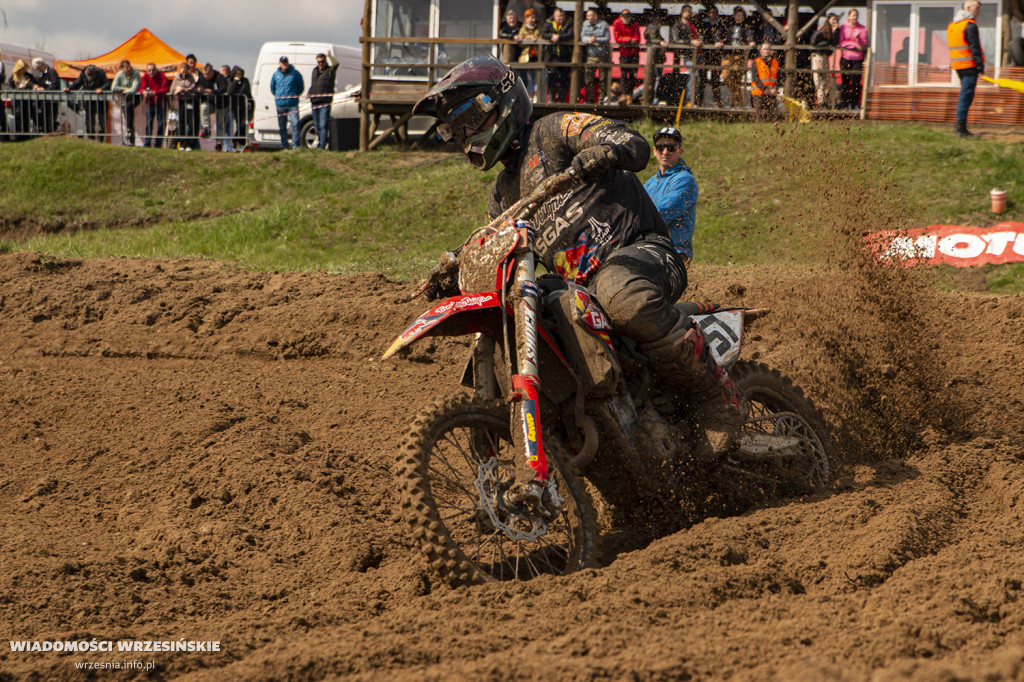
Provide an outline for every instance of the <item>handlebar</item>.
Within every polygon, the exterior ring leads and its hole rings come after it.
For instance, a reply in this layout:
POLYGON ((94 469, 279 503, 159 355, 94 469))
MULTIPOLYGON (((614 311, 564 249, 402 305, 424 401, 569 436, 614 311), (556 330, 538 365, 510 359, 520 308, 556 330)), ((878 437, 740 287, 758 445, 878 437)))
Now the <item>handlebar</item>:
POLYGON ((429 301, 440 295, 456 281, 458 266, 458 256, 465 244, 479 238, 480 232, 491 233, 497 231, 504 222, 510 219, 527 217, 539 206, 549 199, 576 184, 581 184, 584 180, 570 169, 547 178, 538 185, 531 194, 518 201, 488 224, 473 231, 462 245, 452 251, 447 251, 442 254, 438 266, 432 269, 427 278, 410 298, 410 301, 427 292, 429 301))
POLYGON ((517 202, 492 221, 486 228, 496 229, 507 219, 519 216, 521 212, 525 215, 529 215, 539 205, 557 194, 582 181, 571 169, 546 178, 531 194, 517 202))

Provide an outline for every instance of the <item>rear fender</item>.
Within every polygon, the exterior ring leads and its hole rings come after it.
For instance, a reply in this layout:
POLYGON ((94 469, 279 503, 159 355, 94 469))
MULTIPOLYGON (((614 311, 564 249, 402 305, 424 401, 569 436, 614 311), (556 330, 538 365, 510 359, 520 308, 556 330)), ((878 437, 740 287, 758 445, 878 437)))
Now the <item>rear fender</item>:
POLYGON ((499 291, 493 291, 449 297, 421 315, 400 335, 396 339, 382 356, 382 360, 390 357, 403 348, 426 336, 458 336, 476 333, 482 333, 492 336, 501 333, 501 296, 499 291))
POLYGON ((710 350, 717 363, 727 370, 731 368, 739 358, 741 352, 745 310, 740 308, 721 308, 710 313, 691 315, 693 322, 700 327, 701 331, 709 345, 710 350))

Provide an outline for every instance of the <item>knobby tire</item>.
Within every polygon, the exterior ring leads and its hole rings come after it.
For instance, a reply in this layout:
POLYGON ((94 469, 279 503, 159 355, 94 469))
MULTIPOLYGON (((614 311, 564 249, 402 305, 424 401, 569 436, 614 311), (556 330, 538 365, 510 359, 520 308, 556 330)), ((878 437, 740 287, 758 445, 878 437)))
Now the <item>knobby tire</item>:
POLYGON ((567 574, 596 564, 598 528, 594 511, 582 481, 570 467, 565 450, 554 438, 544 437, 550 467, 565 503, 562 514, 550 523, 548 532, 534 542, 515 541, 489 523, 486 513, 480 509, 476 483, 481 464, 489 458, 489 452, 497 452, 499 466, 514 467, 514 458, 522 456, 515 450, 510 434, 509 405, 500 401, 460 394, 438 400, 417 415, 402 442, 395 470, 403 512, 431 568, 446 582, 453 585, 499 580, 525 580, 541 574, 567 574))

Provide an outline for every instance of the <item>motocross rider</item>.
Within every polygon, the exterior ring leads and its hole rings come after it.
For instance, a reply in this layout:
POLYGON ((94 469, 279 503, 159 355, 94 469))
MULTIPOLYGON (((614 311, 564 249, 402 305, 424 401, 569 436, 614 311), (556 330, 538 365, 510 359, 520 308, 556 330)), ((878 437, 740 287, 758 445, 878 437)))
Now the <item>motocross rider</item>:
POLYGON ((487 54, 464 61, 444 76, 417 104, 413 113, 437 116, 439 137, 458 142, 474 166, 485 171, 500 161, 504 165, 487 205, 492 219, 530 193, 548 177, 570 169, 586 181, 548 200, 533 214, 538 258, 550 271, 584 286, 597 297, 617 331, 634 339, 669 389, 690 401, 701 433, 694 457, 706 461, 724 454, 736 439, 747 409, 740 393, 724 369, 715 362, 699 327, 673 305, 686 287, 686 267, 674 249, 665 224, 635 173, 647 167, 651 148, 643 136, 617 121, 579 112, 555 113, 531 122, 533 107, 524 82, 507 66, 487 54))

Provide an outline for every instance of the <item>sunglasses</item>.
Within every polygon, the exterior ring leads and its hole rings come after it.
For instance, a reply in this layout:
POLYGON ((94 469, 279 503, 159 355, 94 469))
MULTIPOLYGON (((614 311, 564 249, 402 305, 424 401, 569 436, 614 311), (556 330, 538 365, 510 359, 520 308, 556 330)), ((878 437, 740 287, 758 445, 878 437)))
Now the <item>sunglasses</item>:
POLYGON ((666 152, 673 153, 678 149, 678 145, 672 144, 655 144, 655 150, 661 152, 668 151, 666 152))

